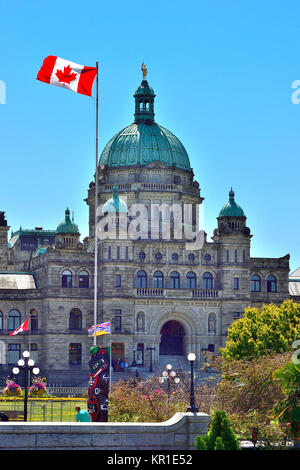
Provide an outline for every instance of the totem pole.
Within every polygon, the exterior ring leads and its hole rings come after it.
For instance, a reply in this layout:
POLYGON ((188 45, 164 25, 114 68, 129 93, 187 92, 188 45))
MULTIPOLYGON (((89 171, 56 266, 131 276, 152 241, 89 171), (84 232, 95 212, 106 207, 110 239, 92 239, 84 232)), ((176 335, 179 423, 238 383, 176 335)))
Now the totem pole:
POLYGON ((98 346, 94 346, 90 348, 90 358, 89 363, 90 371, 89 375, 88 396, 87 407, 93 422, 108 422, 108 404, 109 382, 109 372, 110 362, 108 350, 107 348, 101 348, 98 346))

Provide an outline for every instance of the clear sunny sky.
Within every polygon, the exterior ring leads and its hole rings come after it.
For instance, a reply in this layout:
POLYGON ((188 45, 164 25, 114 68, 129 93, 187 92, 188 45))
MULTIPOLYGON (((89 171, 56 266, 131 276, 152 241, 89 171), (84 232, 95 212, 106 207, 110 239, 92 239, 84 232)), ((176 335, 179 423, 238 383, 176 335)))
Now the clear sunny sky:
POLYGON ((0 210, 5 210, 8 221, 13 230, 38 226, 54 230, 63 217, 67 206, 73 211, 83 236, 88 234, 88 212, 84 199, 95 168, 95 106, 92 98, 37 81, 36 76, 45 56, 54 55, 91 67, 98 61, 100 70, 100 109, 99 152, 115 133, 133 121, 134 105, 133 93, 141 81, 141 62, 145 62, 148 69, 148 80, 157 95, 155 103, 156 121, 176 135, 187 149, 196 178, 200 185, 205 207, 205 229, 211 237, 221 206, 227 202, 230 186, 234 189, 237 203, 244 209, 252 234, 252 256, 277 257, 290 253, 291 272, 300 266, 299 168, 300 142, 300 105, 292 103, 292 83, 300 78, 300 1, 256 0, 195 0, 101 1, 19 1, 9 2, 0 0, 0 24, 1 46, 0 79, 6 86, 6 104, 0 104, 0 210))

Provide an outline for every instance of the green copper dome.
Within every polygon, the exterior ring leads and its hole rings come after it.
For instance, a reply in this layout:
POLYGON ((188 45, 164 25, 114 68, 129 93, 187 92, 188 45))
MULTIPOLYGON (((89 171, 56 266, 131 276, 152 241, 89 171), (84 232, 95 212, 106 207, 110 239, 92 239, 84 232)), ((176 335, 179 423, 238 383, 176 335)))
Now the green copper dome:
POLYGON ((128 208, 126 202, 119 198, 118 189, 118 187, 114 185, 113 190, 113 197, 107 200, 105 204, 103 205, 102 212, 104 214, 107 212, 113 212, 126 213, 128 212, 128 208))
POLYGON ((188 155, 183 145, 175 135, 154 121, 154 101, 155 95, 153 90, 149 85, 147 81, 143 80, 141 84, 137 89, 134 96, 135 100, 135 107, 134 122, 116 134, 107 144, 101 154, 99 164, 112 167, 140 165, 144 166, 152 162, 158 161, 170 166, 176 165, 178 167, 185 170, 190 170, 190 163, 188 155))
POLYGON ((70 216, 70 210, 67 208, 65 212, 65 219, 57 226, 56 233, 59 234, 65 233, 70 234, 79 234, 79 230, 78 226, 73 222, 75 221, 71 221, 70 216))
POLYGON ((232 189, 232 187, 229 193, 229 199, 228 203, 224 205, 220 211, 219 216, 220 217, 245 217, 245 215, 243 209, 237 204, 236 203, 234 199, 234 193, 232 189))

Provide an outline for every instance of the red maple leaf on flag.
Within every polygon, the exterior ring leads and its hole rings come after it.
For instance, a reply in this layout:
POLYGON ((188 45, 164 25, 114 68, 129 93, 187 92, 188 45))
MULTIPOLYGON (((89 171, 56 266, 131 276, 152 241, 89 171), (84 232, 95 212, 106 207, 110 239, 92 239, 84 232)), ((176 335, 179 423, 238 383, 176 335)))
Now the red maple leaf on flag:
POLYGON ((76 79, 77 74, 73 72, 74 73, 71 73, 72 71, 71 67, 69 65, 66 67, 64 67, 64 71, 60 70, 57 70, 56 75, 58 78, 59 82, 62 82, 70 84, 71 82, 72 81, 76 79))

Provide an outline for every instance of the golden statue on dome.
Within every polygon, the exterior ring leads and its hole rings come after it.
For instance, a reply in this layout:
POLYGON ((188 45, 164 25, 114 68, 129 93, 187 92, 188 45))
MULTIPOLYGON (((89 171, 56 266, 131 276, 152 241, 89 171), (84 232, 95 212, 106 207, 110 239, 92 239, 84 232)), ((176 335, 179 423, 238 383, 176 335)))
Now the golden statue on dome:
POLYGON ((141 70, 143 74, 143 80, 145 80, 147 75, 147 68, 145 64, 144 63, 143 61, 141 68, 141 70))

